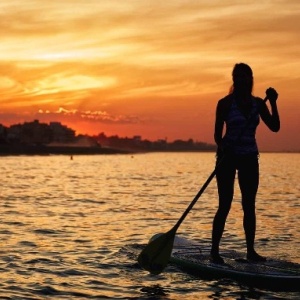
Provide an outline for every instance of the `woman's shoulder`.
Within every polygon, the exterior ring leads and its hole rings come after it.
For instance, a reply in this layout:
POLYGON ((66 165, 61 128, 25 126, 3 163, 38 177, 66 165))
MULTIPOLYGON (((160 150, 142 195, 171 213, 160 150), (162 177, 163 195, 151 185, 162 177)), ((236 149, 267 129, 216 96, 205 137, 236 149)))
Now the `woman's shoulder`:
POLYGON ((254 101, 258 102, 259 103, 263 102, 265 101, 261 98, 256 96, 252 96, 254 101))
POLYGON ((234 97, 233 96, 232 94, 229 94, 219 100, 219 102, 223 102, 221 103, 232 101, 234 97))
POLYGON ((216 113, 217 117, 217 119, 225 121, 225 119, 226 119, 233 101, 233 96, 230 94, 226 96, 218 101, 216 113))
POLYGON ((261 98, 256 96, 253 96, 253 100, 260 106, 262 106, 263 105, 265 101, 261 98))
POLYGON ((266 100, 261 99, 263 98, 257 97, 253 97, 254 100, 256 104, 256 108, 257 107, 260 114, 264 114, 266 112, 267 108, 265 101, 266 100))
POLYGON ((218 101, 218 106, 219 108, 223 108, 225 109, 230 107, 233 101, 233 96, 234 95, 230 94, 228 95, 227 95, 218 101))

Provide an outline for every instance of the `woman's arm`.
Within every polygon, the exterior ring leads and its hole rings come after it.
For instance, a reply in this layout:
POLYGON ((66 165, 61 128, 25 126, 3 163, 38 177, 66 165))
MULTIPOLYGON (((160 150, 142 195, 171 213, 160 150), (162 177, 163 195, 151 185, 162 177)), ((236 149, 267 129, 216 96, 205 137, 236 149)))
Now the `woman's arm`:
POLYGON ((223 150, 222 139, 223 141, 223 132, 225 121, 229 112, 231 105, 233 100, 232 95, 227 95, 227 96, 218 101, 216 112, 215 124, 214 139, 220 150, 223 150))
POLYGON ((214 139, 218 147, 222 148, 222 138, 224 125, 223 112, 222 105, 221 101, 219 101, 216 109, 215 126, 214 135, 214 139))
POLYGON ((271 113, 269 110, 265 102, 261 99, 259 99, 260 113, 261 118, 270 130, 274 132, 278 132, 280 129, 280 120, 277 105, 277 101, 278 95, 274 88, 269 88, 267 91, 267 95, 270 103, 271 111, 271 113))

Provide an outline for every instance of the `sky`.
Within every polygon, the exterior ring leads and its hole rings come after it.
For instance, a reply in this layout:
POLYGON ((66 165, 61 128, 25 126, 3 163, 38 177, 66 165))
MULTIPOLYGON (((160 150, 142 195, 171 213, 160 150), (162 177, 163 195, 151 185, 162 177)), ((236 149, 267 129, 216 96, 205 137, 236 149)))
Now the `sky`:
POLYGON ((146 0, 50 0, 1 0, 0 5, 0 124, 7 126, 37 119, 41 122, 57 121, 76 130, 77 134, 97 134, 103 132, 108 136, 113 135, 132 137, 136 135, 148 140, 166 139, 170 141, 181 139, 214 143, 213 136, 216 105, 219 99, 227 95, 232 82, 231 74, 234 63, 243 62, 249 64, 254 72, 254 95, 264 98, 266 89, 273 86, 279 93, 278 105, 281 121, 281 131, 273 134, 261 123, 256 134, 260 151, 300 151, 299 129, 300 63, 300 2, 296 0, 262 0, 258 1, 208 0, 174 0, 170 1, 146 0))

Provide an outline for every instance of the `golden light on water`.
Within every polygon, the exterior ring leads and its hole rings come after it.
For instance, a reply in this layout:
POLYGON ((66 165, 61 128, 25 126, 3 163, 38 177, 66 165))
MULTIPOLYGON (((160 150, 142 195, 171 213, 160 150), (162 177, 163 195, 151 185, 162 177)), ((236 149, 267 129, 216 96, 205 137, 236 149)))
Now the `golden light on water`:
MULTIPOLYGON (((1 286, 0 296, 19 298, 57 297, 112 298, 163 296, 178 299, 185 297, 192 299, 217 296, 238 298, 253 294, 253 290, 233 282, 203 279, 192 276, 170 265, 160 277, 154 277, 138 267, 131 245, 145 245, 154 234, 170 230, 183 213, 212 171, 215 163, 214 153, 153 153, 136 155, 114 155, 74 156, 73 160, 64 155, 38 156, 1 157, 3 170, 0 175, 2 204, 0 210, 2 217, 0 235, 2 243, 0 254, 2 270, 0 274, 1 286)), ((265 153, 260 155, 261 180, 257 201, 257 227, 256 246, 258 251, 264 255, 299 262, 299 207, 298 202, 299 154, 279 154, 265 153)), ((178 235, 195 241, 202 240, 210 241, 212 221, 218 203, 216 183, 212 181, 178 230, 178 235)), ((242 221, 242 210, 238 185, 220 248, 245 252, 245 242, 242 221)), ((293 294, 272 292, 271 297, 290 299, 293 294)), ((270 297, 269 291, 259 290, 260 295, 270 297)))

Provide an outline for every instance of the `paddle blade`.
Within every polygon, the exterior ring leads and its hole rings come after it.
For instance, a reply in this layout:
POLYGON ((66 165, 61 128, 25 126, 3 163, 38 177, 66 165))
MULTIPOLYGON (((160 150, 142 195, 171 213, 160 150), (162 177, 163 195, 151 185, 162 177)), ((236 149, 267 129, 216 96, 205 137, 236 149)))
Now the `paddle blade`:
POLYGON ((141 267, 146 270, 153 274, 160 274, 168 264, 170 258, 176 232, 172 230, 168 232, 160 235, 158 237, 154 236, 142 251, 138 257, 138 261, 141 267))

